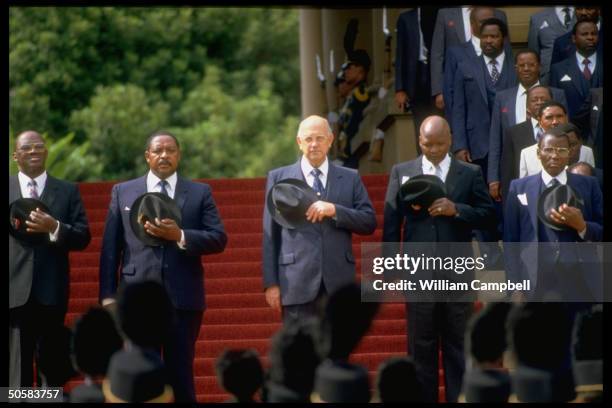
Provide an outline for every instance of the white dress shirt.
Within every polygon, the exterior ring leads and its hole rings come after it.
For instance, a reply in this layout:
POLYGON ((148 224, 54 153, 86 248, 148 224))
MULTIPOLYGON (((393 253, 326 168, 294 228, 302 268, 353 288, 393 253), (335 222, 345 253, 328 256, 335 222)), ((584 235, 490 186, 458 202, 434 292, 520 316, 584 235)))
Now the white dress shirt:
MULTIPOLYGON (((497 68, 500 76, 500 78, 502 74, 502 70, 505 57, 505 52, 503 51, 496 57, 495 57, 497 68)), ((493 59, 483 54, 486 66, 489 73, 489 75, 491 75, 492 69, 492 64, 489 62, 493 59)))
MULTIPOLYGON (((152 171, 149 171, 146 178, 147 192, 161 192, 161 185, 160 183, 161 179, 155 175, 152 171)), ((166 190, 169 196, 174 199, 175 194, 176 190, 176 186, 178 177, 176 172, 170 176, 166 178, 167 183, 166 190)), ((181 239, 177 243, 180 249, 185 249, 186 244, 184 232, 181 228, 181 239)))
POLYGON ((582 56, 579 52, 576 52, 576 56, 578 64, 579 69, 582 73, 584 68, 583 60, 586 58, 589 62, 589 64, 588 64, 591 75, 593 75, 594 72, 596 67, 597 54, 595 51, 591 56, 587 57, 582 56))
MULTIPOLYGON (((446 154, 446 156, 438 165, 441 170, 441 178, 443 182, 445 182, 450 168, 451 160, 450 156, 446 154)), ((436 175, 436 166, 423 155, 422 158, 422 173, 426 175, 436 175)))
MULTIPOLYGON (((527 118, 526 111, 527 89, 519 82, 518 89, 516 99, 515 112, 515 116, 516 124, 524 122, 527 118)), ((532 87, 541 85, 538 80, 532 87)))
POLYGON ((555 8, 554 6, 555 12, 562 26, 565 26, 565 14, 562 9, 566 7, 569 8, 570 21, 574 14, 574 7, 564 6, 556 6, 555 8))
MULTIPOLYGON (((30 194, 30 188, 28 184, 32 179, 20 171, 18 173, 18 178, 20 186, 21 196, 24 198, 33 198, 30 194)), ((36 191, 38 195, 39 199, 42 195, 45 187, 47 179, 47 174, 45 170, 41 175, 33 179, 36 183, 36 191)), ((55 230, 51 233, 49 233, 50 241, 53 242, 57 241, 60 225, 59 220, 55 220, 58 222, 55 230)))
MULTIPOLYGON (((537 142, 537 139, 538 129, 541 129, 540 125, 539 127, 539 123, 536 118, 531 118, 530 117, 533 130, 533 133, 534 141, 537 142)), ((542 135, 543 133, 543 128, 542 130, 542 135)))
POLYGON ((465 41, 468 41, 473 37, 471 32, 470 17, 471 12, 472 8, 470 7, 462 7, 461 6, 464 29, 465 37, 465 41))
MULTIPOLYGON (((309 162, 305 156, 302 156, 301 163, 301 169, 307 183, 310 187, 314 187, 314 176, 310 173, 314 168, 309 162)), ((327 189, 327 178, 329 171, 329 162, 326 156, 323 163, 318 167, 321 172, 319 177, 325 189, 327 189)))

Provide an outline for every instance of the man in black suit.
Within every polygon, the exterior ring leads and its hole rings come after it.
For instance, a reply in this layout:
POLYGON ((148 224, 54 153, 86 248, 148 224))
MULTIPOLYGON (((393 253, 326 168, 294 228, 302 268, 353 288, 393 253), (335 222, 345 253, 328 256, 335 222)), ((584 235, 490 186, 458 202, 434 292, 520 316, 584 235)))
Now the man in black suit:
POLYGON ((397 23, 397 43, 395 63, 395 87, 396 91, 395 98, 398 108, 402 111, 409 106, 412 111, 416 135, 424 118, 435 113, 441 113, 435 106, 431 94, 430 65, 430 54, 434 25, 438 7, 418 7, 399 15, 397 23))
MULTIPOLYGON (((419 142, 423 154, 416 159, 395 165, 392 169, 386 195, 384 217, 383 242, 471 242, 473 228, 484 228, 495 224, 495 212, 480 167, 458 160, 449 155, 451 143, 450 129, 446 120, 439 116, 432 116, 425 119, 420 129, 419 142), (420 174, 429 174, 439 176, 446 185, 447 197, 435 200, 428 209, 417 206, 406 207, 399 201, 398 194, 403 181, 420 174)), ((413 356, 416 365, 417 375, 422 383, 424 400, 428 402, 436 402, 438 394, 438 337, 441 336, 446 380, 446 401, 457 402, 465 368, 463 340, 467 321, 472 309, 472 303, 406 303, 407 313, 409 354, 413 356)))
POLYGON ((21 198, 35 198, 43 202, 50 209, 48 214, 38 208, 30 213, 30 218, 26 223, 29 232, 46 234, 42 244, 34 246, 9 235, 9 387, 31 387, 33 383, 33 358, 35 347, 42 336, 63 325, 68 303, 69 271, 68 251, 85 249, 91 238, 88 223, 78 187, 74 184, 54 178, 46 172, 45 164, 48 152, 43 138, 36 131, 26 131, 17 136, 13 158, 19 169, 18 175, 9 177, 9 204, 21 198))

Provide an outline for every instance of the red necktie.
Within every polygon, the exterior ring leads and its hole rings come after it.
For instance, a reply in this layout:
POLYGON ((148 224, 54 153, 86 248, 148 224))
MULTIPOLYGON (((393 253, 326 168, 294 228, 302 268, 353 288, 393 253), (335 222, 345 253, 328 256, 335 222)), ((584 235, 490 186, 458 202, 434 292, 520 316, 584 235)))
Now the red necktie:
POLYGON ((589 81, 591 80, 591 72, 589 69, 589 60, 586 58, 584 58, 582 64, 584 65, 583 74, 586 80, 589 81))

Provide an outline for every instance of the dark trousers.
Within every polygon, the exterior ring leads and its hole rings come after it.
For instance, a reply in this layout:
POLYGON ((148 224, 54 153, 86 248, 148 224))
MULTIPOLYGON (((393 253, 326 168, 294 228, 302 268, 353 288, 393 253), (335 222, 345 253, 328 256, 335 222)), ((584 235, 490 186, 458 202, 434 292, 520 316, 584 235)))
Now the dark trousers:
POLYGON ((412 356, 415 364, 417 377, 420 383, 424 402, 438 402, 438 356, 440 343, 442 348, 445 379, 446 402, 457 402, 461 389, 463 376, 465 369, 464 346, 464 338, 467 322, 473 308, 472 303, 452 303, 417 302, 413 303, 406 303, 406 311, 408 338, 408 354, 412 356))
POLYGON ((304 304, 288 305, 283 306, 282 309, 283 322, 286 326, 295 322, 313 318, 314 317, 319 318, 323 317, 325 305, 328 298, 328 294, 323 283, 322 282, 319 291, 316 297, 313 301, 304 304))
POLYGON ((55 306, 43 305, 31 298, 24 305, 9 310, 9 387, 32 387, 34 382, 33 364, 35 351, 38 343, 42 336, 57 326, 63 326, 66 310, 65 306, 55 306))
POLYGON ((197 311, 175 310, 175 314, 169 336, 163 346, 163 358, 174 392, 176 402, 195 402, 196 398, 193 366, 194 366, 196 343, 199 333, 203 316, 203 311, 197 311))

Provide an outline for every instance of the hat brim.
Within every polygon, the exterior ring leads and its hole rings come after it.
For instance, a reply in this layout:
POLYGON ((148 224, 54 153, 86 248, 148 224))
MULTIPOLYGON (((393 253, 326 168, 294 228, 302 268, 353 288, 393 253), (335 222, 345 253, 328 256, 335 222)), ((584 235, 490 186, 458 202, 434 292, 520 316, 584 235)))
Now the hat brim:
POLYGON ((427 208, 436 200, 447 196, 446 188, 441 179, 433 175, 418 175, 411 178, 403 184, 402 184, 398 193, 399 199, 406 205, 419 205, 422 207, 427 208))
POLYGON ((282 184, 296 186, 303 194, 303 201, 299 204, 303 207, 307 209, 311 204, 320 199, 315 192, 305 181, 291 178, 287 178, 279 181, 272 186, 269 191, 266 200, 267 209, 272 218, 281 226, 288 229, 295 229, 307 224, 308 222, 305 213, 289 214, 278 208, 275 204, 273 197, 273 190, 282 184))
POLYGON ((130 225, 133 233, 142 243, 148 246, 162 246, 170 242, 162 238, 156 237, 146 232, 143 224, 138 221, 141 215, 139 210, 143 198, 153 196, 162 201, 163 208, 166 214, 165 218, 169 218, 175 221, 180 227, 182 219, 181 212, 174 200, 165 194, 154 192, 149 192, 138 197, 131 206, 130 219, 130 225))
MULTIPOLYGON (((165 384, 163 393, 158 396, 146 401, 141 401, 147 403, 169 403, 174 401, 174 394, 171 385, 165 384)), ((122 399, 117 396, 112 392, 109 380, 105 378, 103 381, 102 386, 103 393, 107 402, 112 403, 127 403, 133 401, 127 401, 122 399)))
POLYGON ((579 195, 570 185, 566 184, 565 185, 559 184, 559 185, 546 188, 540 195, 538 199, 537 210, 537 215, 540 221, 547 227, 556 231, 570 231, 574 229, 566 225, 556 223, 549 217, 551 208, 553 208, 557 209, 560 205, 565 203, 571 206, 582 208, 583 202, 582 198, 579 195), (550 208, 545 208, 545 202, 548 201, 548 196, 555 194, 558 189, 567 189, 566 197, 570 197, 566 200, 552 203, 550 208))
POLYGON ((49 237, 48 233, 34 232, 27 232, 25 222, 27 218, 22 218, 26 215, 38 208, 47 214, 52 215, 47 205, 38 199, 28 198, 20 198, 9 204, 9 232, 14 238, 23 243, 32 246, 40 245, 49 241, 49 237), (16 216, 20 214, 20 218, 16 216))

